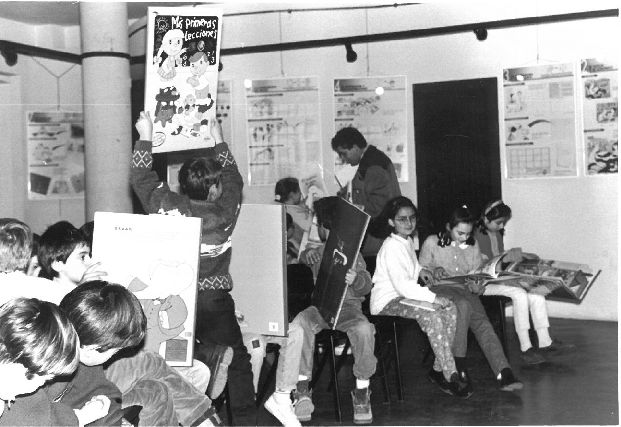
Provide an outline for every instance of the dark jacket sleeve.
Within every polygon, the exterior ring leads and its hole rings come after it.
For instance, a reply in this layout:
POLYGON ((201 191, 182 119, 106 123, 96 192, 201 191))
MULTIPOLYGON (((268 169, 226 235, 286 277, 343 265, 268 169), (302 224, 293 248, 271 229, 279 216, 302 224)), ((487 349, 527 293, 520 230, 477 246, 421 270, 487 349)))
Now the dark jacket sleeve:
POLYGON ((185 216, 190 216, 190 207, 188 198, 171 191, 167 183, 160 181, 156 172, 152 170, 153 162, 151 141, 140 140, 136 142, 133 153, 130 171, 130 183, 133 190, 147 213, 168 213, 176 211, 185 216))

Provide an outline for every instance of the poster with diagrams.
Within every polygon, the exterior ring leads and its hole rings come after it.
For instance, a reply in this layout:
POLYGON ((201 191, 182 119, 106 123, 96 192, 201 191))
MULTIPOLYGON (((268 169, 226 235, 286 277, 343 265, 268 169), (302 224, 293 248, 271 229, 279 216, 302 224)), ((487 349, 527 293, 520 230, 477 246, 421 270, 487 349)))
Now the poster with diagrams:
POLYGON ((579 89, 582 93, 584 145, 585 155, 585 170, 587 175, 606 174, 618 173, 618 65, 613 63, 592 58, 581 60, 581 85, 579 89))
POLYGON ((197 283, 202 222, 201 218, 158 214, 145 215, 105 212, 96 212, 94 216, 95 223, 92 248, 93 260, 101 263, 101 268, 107 272, 106 280, 122 285, 134 293, 142 305, 147 321, 147 328, 143 349, 158 353, 172 366, 191 366, 193 362, 194 336, 196 312, 197 283))
MULTIPOLYGON (((374 145, 392 160, 399 182, 405 182, 409 181, 408 170, 406 92, 406 76, 384 76, 378 77, 344 78, 334 80, 334 94, 335 132, 345 127, 355 127, 362 133, 368 144, 374 145)), ((341 160, 335 155, 335 171, 338 176, 343 166, 341 160)))
POLYGON ((83 114, 78 112, 49 111, 51 112, 27 112, 26 125, 28 160, 28 199, 33 200, 43 200, 77 198, 84 197, 85 184, 84 177, 84 137, 83 114))
POLYGON ((257 80, 248 80, 246 86, 248 155, 248 180, 250 185, 273 185, 281 178, 289 176, 297 177, 301 171, 320 170, 322 149, 320 139, 319 100, 318 77, 300 77, 257 80))
POLYGON ((568 64, 545 65, 507 69, 503 71, 504 138, 505 142, 507 178, 526 178, 552 176, 577 176, 576 160, 575 111, 574 78, 573 64, 568 64))
POLYGON ((148 7, 146 63, 145 72, 145 110, 149 112, 153 121, 153 152, 157 153, 201 148, 209 145, 211 138, 209 123, 216 115, 216 102, 218 83, 219 54, 222 28, 222 12, 219 8, 193 7, 148 7))

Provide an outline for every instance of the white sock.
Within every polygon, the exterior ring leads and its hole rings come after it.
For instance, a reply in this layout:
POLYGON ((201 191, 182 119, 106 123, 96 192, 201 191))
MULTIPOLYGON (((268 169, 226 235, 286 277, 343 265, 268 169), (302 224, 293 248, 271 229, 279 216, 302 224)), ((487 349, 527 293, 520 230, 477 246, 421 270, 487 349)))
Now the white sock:
POLYGON ((356 387, 357 389, 361 389, 368 388, 370 384, 370 380, 367 379, 367 380, 356 379, 356 387))
POLYGON ((539 348, 547 347, 548 346, 552 344, 552 340, 549 334, 549 329, 548 327, 544 327, 542 328, 536 329, 537 337, 538 335, 539 348))
POLYGON ((516 330, 520 344, 521 351, 524 352, 531 348, 532 346, 530 339, 529 332, 528 328, 523 330, 516 330))
POLYGON ((298 382, 301 381, 305 381, 309 379, 308 376, 302 375, 300 374, 298 377, 298 382))
POLYGON ((290 404, 291 400, 290 395, 291 391, 275 390, 274 394, 273 394, 275 402, 282 404, 290 404))

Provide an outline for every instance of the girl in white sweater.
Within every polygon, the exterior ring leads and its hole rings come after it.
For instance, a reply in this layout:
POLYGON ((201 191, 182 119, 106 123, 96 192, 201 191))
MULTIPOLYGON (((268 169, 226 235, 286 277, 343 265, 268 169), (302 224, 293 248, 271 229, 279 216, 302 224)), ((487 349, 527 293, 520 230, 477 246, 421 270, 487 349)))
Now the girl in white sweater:
POLYGON ((467 398, 472 394, 459 379, 451 347, 455 335, 456 317, 456 307, 449 299, 436 294, 427 287, 418 284, 419 277, 426 284, 433 284, 433 277, 430 271, 422 268, 417 261, 414 244, 411 236, 415 233, 418 213, 416 208, 410 199, 400 196, 388 201, 378 219, 374 221, 373 233, 386 238, 377 256, 376 269, 373 278, 374 286, 371 293, 370 308, 371 314, 393 316, 414 319, 418 322, 421 328, 428 336, 435 358, 434 365, 428 376, 429 380, 437 384, 444 392, 457 396, 467 398))

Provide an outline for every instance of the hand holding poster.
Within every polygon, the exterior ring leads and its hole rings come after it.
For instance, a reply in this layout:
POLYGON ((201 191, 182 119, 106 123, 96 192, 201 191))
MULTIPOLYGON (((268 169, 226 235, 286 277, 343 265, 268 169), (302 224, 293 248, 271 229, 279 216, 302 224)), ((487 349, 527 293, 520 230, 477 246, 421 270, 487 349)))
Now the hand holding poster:
POLYGON ((222 20, 222 10, 200 7, 170 8, 155 7, 148 10, 148 30, 144 110, 150 112, 153 119, 153 153, 187 150, 206 147, 213 144, 208 124, 216 115, 215 101, 217 97, 219 56, 222 20))

